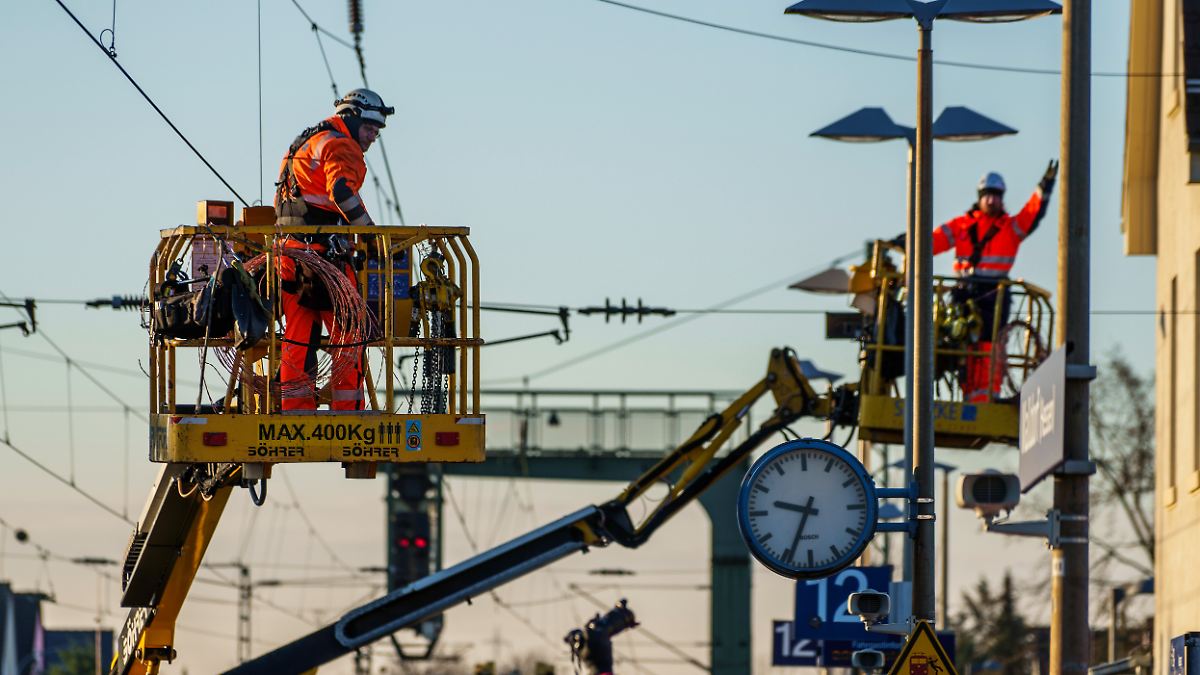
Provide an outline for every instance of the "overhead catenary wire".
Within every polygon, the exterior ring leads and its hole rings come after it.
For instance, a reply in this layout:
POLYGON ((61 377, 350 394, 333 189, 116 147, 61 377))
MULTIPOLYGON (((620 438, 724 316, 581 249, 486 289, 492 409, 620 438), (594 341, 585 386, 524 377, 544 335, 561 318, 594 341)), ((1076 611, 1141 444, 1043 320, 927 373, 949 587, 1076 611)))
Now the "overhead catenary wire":
POLYGON ((102 501, 97 497, 76 485, 73 481, 68 479, 39 461, 29 453, 12 443, 10 438, 5 437, 0 441, 12 451, 48 475, 77 493, 103 510, 130 525, 136 524, 125 515, 102 501))
POLYGON ((103 45, 61 0, 54 0, 87 36, 110 60, 176 134, 209 169, 234 195, 243 205, 249 207, 250 205, 233 187, 170 119, 121 64, 116 58, 115 51, 111 52, 107 49, 103 45))
MULTIPOLYGON (((105 394, 123 407, 137 416, 141 421, 149 424, 150 419, 141 412, 135 411, 133 407, 109 388, 95 376, 74 359, 53 340, 46 333, 46 328, 40 327, 37 331, 37 335, 42 337, 53 350, 58 353, 60 358, 66 362, 68 366, 74 365, 75 369, 105 394)), ((0 291, 0 298, 11 303, 12 299, 7 293, 0 291)), ((9 350, 14 354, 19 351, 9 350)))
MULTIPOLYGON (((142 371, 89 361, 72 360, 77 367, 83 367, 94 370, 143 379, 148 379, 148 374, 142 371)), ((17 348, 7 347, 0 347, 0 351, 12 355, 36 360, 56 362, 63 360, 61 356, 17 348)), ((195 382, 179 379, 177 383, 195 384, 195 382)), ((120 408, 124 409, 127 406, 121 405, 120 408)))
MULTIPOLYGON (((720 308, 670 308, 676 314, 741 315, 822 315, 835 310, 811 308, 748 308, 742 309, 720 308)), ((1091 309, 1088 314, 1105 316, 1174 315, 1193 315, 1200 314, 1200 309, 1193 310, 1181 309, 1171 311, 1148 309, 1117 309, 1091 309)), ((584 308, 559 305, 527 303, 493 302, 481 303, 481 309, 496 308, 512 308, 554 311, 565 308, 571 311, 578 311, 584 308)))
MULTIPOLYGON (((577 356, 565 360, 521 377, 498 379, 493 382, 514 381, 527 381, 557 372, 685 324, 704 316, 703 314, 689 314, 669 321, 656 327, 635 334, 577 356)), ((794 273, 717 303, 708 309, 717 310, 726 308, 778 288, 782 284, 797 278, 808 276, 809 270, 801 273, 794 273)), ((825 266, 834 266, 856 255, 861 255, 857 249, 838 256, 825 266)))
POLYGON ((40 462, 28 453, 12 443, 10 439, 6 437, 0 441, 18 455, 45 473, 68 487, 105 511, 130 525, 136 524, 125 515, 114 508, 106 504, 97 497, 77 486, 74 481, 61 475, 40 462))
MULTIPOLYGON (((670 308, 671 313, 680 314, 739 315, 821 315, 835 310, 812 308, 738 308, 670 308)), ((1094 316, 1187 316, 1200 314, 1200 309, 1177 309, 1173 310, 1157 309, 1106 308, 1108 309, 1090 309, 1088 313, 1094 316)), ((480 304, 480 309, 528 309, 555 312, 561 309, 577 312, 586 308, 540 303, 496 302, 486 301, 480 304)), ((142 372, 92 362, 74 361, 79 365, 85 365, 91 368, 108 370, 116 373, 145 376, 142 372)), ((52 298, 32 298, 38 304, 87 305, 95 300, 52 298)), ((8 353, 36 358, 45 356, 38 353, 9 348, 8 353)), ((380 198, 387 200, 386 194, 380 198)))
POLYGON ((73 365, 76 371, 83 375, 110 398, 143 422, 149 423, 148 417, 125 401, 86 369, 57 345, 43 330, 39 329, 38 334, 59 353, 60 357, 73 365))
MULTIPOLYGON (((634 11, 691 24, 728 32, 775 41, 828 50, 899 61, 915 62, 917 58, 908 55, 849 47, 835 44, 802 39, 736 27, 657 10, 614 0, 594 0, 602 3, 634 11)), ((958 61, 934 59, 932 65, 978 70, 1038 75, 1059 76, 1062 72, 1057 69, 1008 66, 958 61)), ((1092 77, 1105 78, 1153 77, 1157 78, 1182 77, 1180 73, 1133 73, 1118 71, 1098 71, 1090 73, 1092 77)))
MULTIPOLYGON (((72 475, 69 479, 51 469, 12 442, 7 425, 4 438, 0 440, 14 452, 41 470, 78 493, 104 510, 129 524, 134 524, 127 516, 125 512, 119 512, 90 493, 75 485, 74 476, 74 461, 72 455, 71 468, 72 475)), ((68 365, 68 386, 70 386, 70 373, 72 368, 87 378, 109 397, 122 406, 125 411, 138 417, 143 421, 148 423, 148 418, 141 412, 137 411, 86 369, 81 367, 52 339, 45 333, 44 329, 39 329, 38 333, 59 355, 68 365)), ((7 294, 0 292, 0 297, 7 301, 11 300, 7 294)), ((71 425, 72 441, 73 447, 73 425, 71 425)))

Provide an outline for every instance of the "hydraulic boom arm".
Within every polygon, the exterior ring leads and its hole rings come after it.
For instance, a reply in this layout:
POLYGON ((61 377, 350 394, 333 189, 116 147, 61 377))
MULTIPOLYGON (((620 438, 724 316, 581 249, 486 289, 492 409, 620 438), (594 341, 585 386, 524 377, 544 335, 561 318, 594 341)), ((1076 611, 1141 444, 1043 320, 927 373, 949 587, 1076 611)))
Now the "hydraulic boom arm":
POLYGON ((792 351, 778 348, 772 352, 766 376, 726 408, 708 418, 688 440, 635 480, 615 499, 599 506, 590 506, 348 612, 336 622, 227 671, 226 675, 244 675, 307 671, 397 631, 416 624, 462 602, 581 550, 614 542, 631 549, 640 545, 674 514, 688 504, 763 441, 801 416, 827 417, 835 412, 830 397, 818 396, 802 374, 792 351), (716 454, 731 437, 755 402, 770 391, 777 405, 772 416, 742 442, 720 457, 716 454), (668 494, 637 523, 630 518, 626 507, 660 480, 670 485, 668 494))

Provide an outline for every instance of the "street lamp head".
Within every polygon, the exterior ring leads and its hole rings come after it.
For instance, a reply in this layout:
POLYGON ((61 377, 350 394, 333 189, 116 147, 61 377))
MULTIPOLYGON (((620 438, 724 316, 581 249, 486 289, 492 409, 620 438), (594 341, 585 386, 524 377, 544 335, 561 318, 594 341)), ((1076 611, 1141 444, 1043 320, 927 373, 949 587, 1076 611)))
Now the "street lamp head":
POLYGON ((944 109, 933 123, 932 134, 937 140, 962 142, 985 140, 1001 136, 1017 134, 1017 130, 962 106, 951 106, 944 109))
MULTIPOLYGON (((868 106, 811 133, 810 136, 845 142, 878 142, 896 139, 907 139, 911 144, 915 132, 913 128, 895 123, 882 108, 868 106)), ((934 139, 959 142, 985 140, 1001 136, 1016 134, 1017 130, 963 106, 952 106, 944 109, 933 124, 932 132, 934 139)))
POLYGON ((912 132, 911 128, 896 124, 882 108, 868 106, 811 133, 811 136, 846 142, 876 142, 907 138, 912 132))
POLYGON ((931 0, 927 2, 919 0, 801 0, 785 9, 785 13, 843 22, 873 22, 904 18, 916 18, 923 21, 934 18, 976 22, 1011 22, 1063 12, 1061 5, 1050 0, 931 0))
POLYGON ((939 18, 980 23, 992 23, 1015 22, 1049 15, 1062 13, 1062 5, 1048 0, 948 0, 947 5, 939 15, 939 18))
POLYGON ((796 14, 833 21, 848 22, 873 22, 912 17, 914 13, 906 0, 801 0, 785 9, 785 14, 796 14))

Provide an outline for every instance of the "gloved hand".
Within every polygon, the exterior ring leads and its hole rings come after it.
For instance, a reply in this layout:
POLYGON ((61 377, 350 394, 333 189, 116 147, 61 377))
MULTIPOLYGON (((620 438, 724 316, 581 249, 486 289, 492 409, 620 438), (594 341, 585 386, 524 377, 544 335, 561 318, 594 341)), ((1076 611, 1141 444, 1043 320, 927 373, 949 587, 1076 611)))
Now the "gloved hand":
POLYGON ((1048 195, 1053 189, 1058 172, 1059 164, 1057 160, 1051 159, 1039 185, 1044 195, 1048 195))
POLYGON ((893 244, 902 248, 906 246, 906 233, 902 233, 888 241, 893 244))

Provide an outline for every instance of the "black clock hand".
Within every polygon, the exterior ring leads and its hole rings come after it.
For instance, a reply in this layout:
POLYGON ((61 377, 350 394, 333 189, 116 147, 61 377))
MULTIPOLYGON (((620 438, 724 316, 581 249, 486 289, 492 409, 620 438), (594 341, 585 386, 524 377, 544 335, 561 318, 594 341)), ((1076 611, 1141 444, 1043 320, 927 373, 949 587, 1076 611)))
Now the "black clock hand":
POLYGON ((811 508, 815 499, 810 495, 805 506, 801 507, 781 502, 774 503, 778 507, 801 512, 802 516, 790 548, 785 553, 785 557, 789 563, 793 559, 807 520, 810 514, 815 515, 819 510, 811 508))
MULTIPOLYGON (((793 511, 805 514, 818 515, 819 513, 819 509, 811 509, 810 506, 804 506, 781 501, 775 501, 772 506, 785 510, 793 511)), ((809 500, 809 505, 813 502, 811 496, 809 500)))

